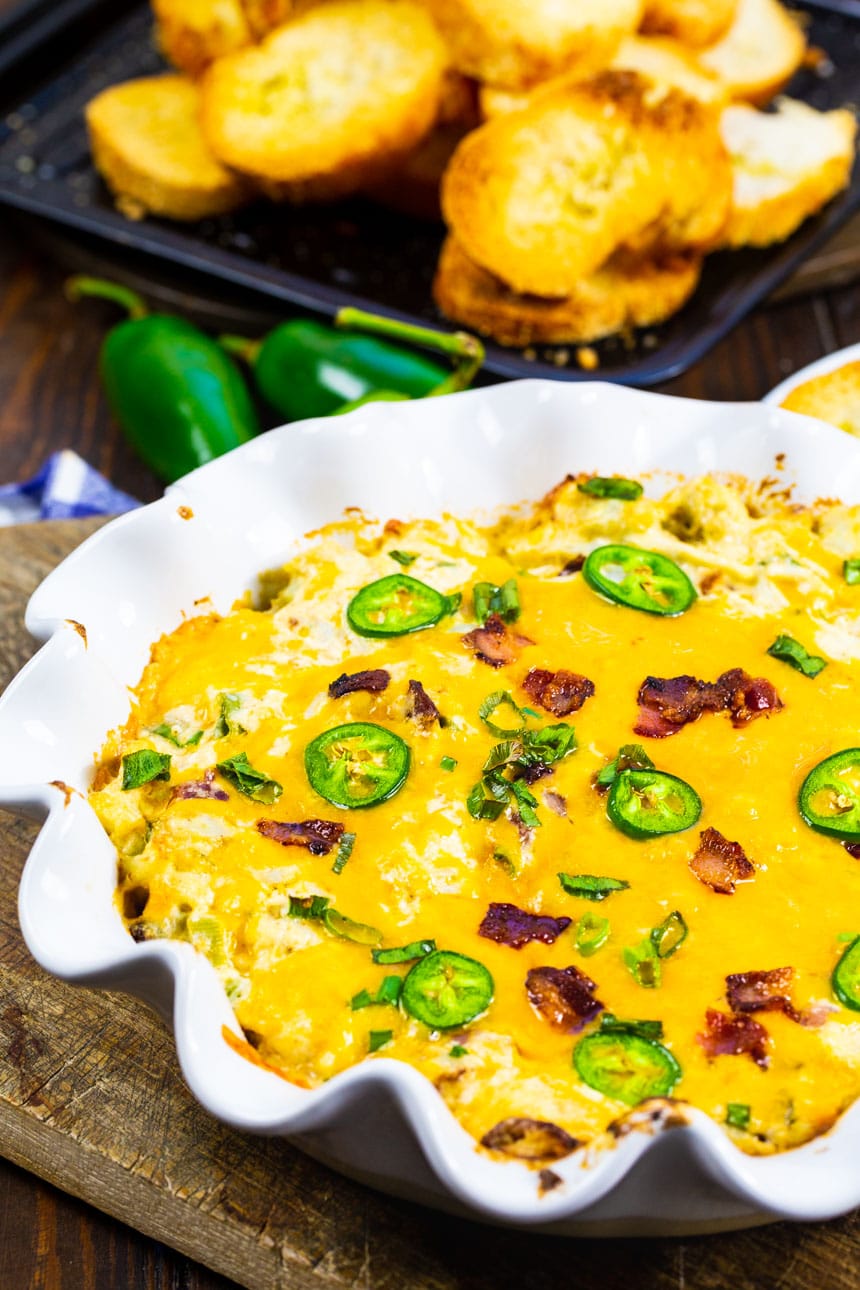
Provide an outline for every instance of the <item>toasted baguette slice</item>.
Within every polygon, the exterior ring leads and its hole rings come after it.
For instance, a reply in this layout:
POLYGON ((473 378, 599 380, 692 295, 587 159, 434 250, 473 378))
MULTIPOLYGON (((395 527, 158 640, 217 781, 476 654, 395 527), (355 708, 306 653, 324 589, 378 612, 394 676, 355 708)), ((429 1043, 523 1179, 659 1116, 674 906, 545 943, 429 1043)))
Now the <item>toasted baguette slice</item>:
MULTIPOLYGON (((637 72, 662 88, 674 88, 703 103, 722 104, 726 98, 725 88, 719 78, 704 69, 694 53, 678 41, 660 37, 630 36, 622 41, 611 62, 611 69, 637 72)), ((485 119, 525 107, 533 96, 559 87, 561 78, 526 92, 516 92, 485 85, 480 87, 479 98, 481 116, 485 119)), ((564 76, 563 81, 573 82, 588 78, 574 74, 564 76)))
POLYGON ((239 0, 252 36, 255 40, 260 40, 271 31, 287 22, 292 17, 295 7, 294 0, 239 0))
POLYGON ((719 134, 719 113, 674 91, 658 94, 650 82, 632 73, 607 72, 588 82, 540 94, 525 110, 496 118, 466 137, 456 152, 443 181, 442 200, 446 222, 470 258, 520 292, 556 297, 566 295, 625 244, 640 250, 704 249, 717 242, 727 217, 731 191, 731 168, 719 134))
POLYGON ((502 88, 523 89, 548 79, 576 65, 587 71, 605 66, 623 36, 635 31, 642 15, 643 0, 546 0, 423 0, 443 33, 454 67, 466 75, 502 88))
POLYGON ((647 0, 641 31, 648 34, 668 35, 690 46, 706 46, 714 43, 724 35, 734 20, 739 0, 647 0))
POLYGON ((256 179, 273 197, 294 201, 329 199, 360 189, 405 156, 432 127, 437 114, 446 59, 445 49, 427 12, 411 0, 333 0, 275 31, 259 45, 219 60, 209 68, 202 82, 201 124, 211 148, 225 164, 256 179))
POLYGON ((815 417, 828 422, 850 434, 860 437, 860 362, 851 362, 831 372, 805 382, 790 392, 781 405, 785 409, 815 417))
POLYGON ((152 7, 156 18, 159 45, 167 60, 176 67, 192 76, 197 76, 216 58, 243 48, 252 41, 252 33, 240 0, 152 0, 152 7))
POLYGON ((250 196, 248 183, 229 171, 213 156, 204 139, 199 124, 199 92, 194 82, 176 73, 130 81, 104 90, 85 109, 94 164, 117 198, 117 206, 132 219, 150 213, 178 220, 196 220, 234 210, 250 196))
POLYGON ((680 310, 695 288, 700 275, 701 256, 670 256, 661 261, 640 261, 620 255, 586 279, 568 296, 557 300, 515 294, 498 279, 472 262, 454 238, 448 237, 443 247, 434 284, 434 297, 441 311, 453 321, 491 337, 502 345, 520 347, 533 344, 586 343, 628 328, 654 325, 680 310))
POLYGON ((795 15, 787 10, 776 0, 740 0, 734 22, 721 41, 698 53, 703 66, 722 80, 731 99, 764 106, 780 91, 802 64, 806 51, 806 39, 795 15))
POLYGON ((733 199, 730 217, 724 235, 725 244, 734 248, 747 245, 763 246, 786 239, 807 217, 816 212, 849 183, 855 155, 856 119, 850 110, 819 112, 800 101, 781 99, 776 112, 764 113, 741 104, 725 108, 721 120, 721 131, 733 165, 733 199))

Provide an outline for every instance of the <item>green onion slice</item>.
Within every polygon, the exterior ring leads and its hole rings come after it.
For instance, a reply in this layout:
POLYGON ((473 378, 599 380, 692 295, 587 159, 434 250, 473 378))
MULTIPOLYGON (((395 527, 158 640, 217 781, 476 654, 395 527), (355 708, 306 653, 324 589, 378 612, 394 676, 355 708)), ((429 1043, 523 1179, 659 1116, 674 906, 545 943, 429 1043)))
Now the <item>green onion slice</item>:
POLYGON ((788 634, 780 634, 766 652, 770 655, 786 663, 799 671, 808 678, 816 678, 827 666, 827 660, 819 656, 812 656, 803 645, 788 634))
POLYGON ((473 603, 476 620, 483 626, 491 614, 495 614, 508 624, 515 622, 520 616, 521 608, 517 583, 514 578, 510 578, 501 587, 487 582, 476 583, 473 589, 473 603))
POLYGON ((593 497, 631 501, 637 500, 643 494, 643 485, 637 481, 619 477, 597 477, 578 483, 578 491, 593 497))
POLYGON ((271 805, 281 796, 283 789, 281 784, 250 764, 246 753, 243 752, 216 764, 216 769, 228 782, 244 795, 255 801, 271 805))
POLYGON ((728 1103, 726 1109, 725 1123, 730 1127, 741 1130, 745 1130, 748 1128, 751 1116, 751 1109, 749 1105, 738 1103, 728 1103))
POLYGON ((591 914, 585 914, 578 921, 575 928, 575 943, 577 951, 585 957, 589 957, 596 953, 606 942, 609 938, 611 930, 609 919, 591 914))
POLYGON ((436 950, 436 942, 430 938, 408 944, 402 947, 383 949, 374 949, 372 953, 372 959, 374 963, 382 965, 391 965, 409 962, 424 957, 436 950))
POLYGON ((569 894, 595 902, 601 902, 613 893, 627 889, 631 886, 627 881, 611 877, 583 874, 575 875, 561 872, 557 875, 563 889, 569 894))
POLYGON ((126 791, 140 787, 148 783, 158 780, 168 781, 170 777, 171 755, 161 753, 148 749, 142 749, 122 757, 122 789, 126 791))
POLYGON ((688 927, 680 911, 676 910, 669 914, 664 921, 650 931, 650 941, 658 958, 665 959, 672 956, 680 947, 686 939, 688 934, 688 927))
POLYGON ((662 972, 661 961, 650 939, 645 939, 634 947, 625 947, 623 951, 623 960, 634 979, 641 987, 651 989, 658 988, 662 981, 662 972))
POLYGON ((369 1033, 369 1052, 374 1053, 385 1046, 390 1043, 393 1037, 393 1030, 371 1030, 369 1033))

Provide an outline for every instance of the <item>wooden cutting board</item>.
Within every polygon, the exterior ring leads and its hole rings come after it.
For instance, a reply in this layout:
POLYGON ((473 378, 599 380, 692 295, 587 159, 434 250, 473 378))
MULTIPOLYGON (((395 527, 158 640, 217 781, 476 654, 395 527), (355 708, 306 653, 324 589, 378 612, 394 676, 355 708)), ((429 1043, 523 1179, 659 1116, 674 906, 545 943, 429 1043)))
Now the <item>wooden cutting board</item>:
MULTIPOLYGON (((0 1154, 251 1290, 576 1290, 855 1290, 860 1284, 860 1211, 836 1223, 805 1226, 776 1225, 735 1235, 660 1241, 572 1241, 488 1228, 388 1199, 339 1177, 282 1141, 248 1137, 221 1126, 194 1103, 181 1080, 170 1035, 154 1014, 126 996, 72 989, 48 977, 30 960, 18 930, 15 905, 18 876, 37 831, 32 824, 0 813, 0 1154)), ((99 524, 95 521, 67 521, 0 530, 0 690, 33 651, 22 624, 25 599, 47 571, 99 524)))

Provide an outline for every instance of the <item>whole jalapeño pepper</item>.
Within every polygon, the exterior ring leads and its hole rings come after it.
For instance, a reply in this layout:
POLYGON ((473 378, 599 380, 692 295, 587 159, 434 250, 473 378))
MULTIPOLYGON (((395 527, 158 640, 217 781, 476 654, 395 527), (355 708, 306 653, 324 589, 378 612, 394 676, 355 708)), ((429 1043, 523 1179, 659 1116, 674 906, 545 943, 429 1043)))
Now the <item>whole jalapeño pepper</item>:
POLYGON ((484 352, 479 340, 465 333, 451 334, 396 321, 345 307, 335 317, 336 329, 314 321, 294 320, 278 325, 259 342, 229 335, 219 338, 225 349, 250 363, 259 392, 287 421, 347 412, 368 402, 405 400, 434 396, 467 388, 483 362, 484 352), (426 347, 454 358, 455 365, 452 371, 389 340, 426 347), (367 335, 341 335, 342 330, 371 333, 367 335))
POLYGON ((67 295, 74 300, 89 296, 110 300, 126 309, 129 317, 111 330, 103 343, 100 359, 101 373, 109 403, 124 433, 141 458, 160 478, 170 482, 256 436, 261 429, 245 380, 232 360, 216 342, 188 321, 172 315, 150 314, 140 295, 118 284, 87 277, 74 277, 67 284, 67 295))

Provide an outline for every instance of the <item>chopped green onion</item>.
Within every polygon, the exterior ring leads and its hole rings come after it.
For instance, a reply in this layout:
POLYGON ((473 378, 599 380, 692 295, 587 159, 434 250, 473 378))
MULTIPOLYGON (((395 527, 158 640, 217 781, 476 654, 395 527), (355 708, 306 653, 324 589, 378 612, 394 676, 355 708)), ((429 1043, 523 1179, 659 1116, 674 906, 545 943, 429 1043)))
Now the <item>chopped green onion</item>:
POLYGON ((245 728, 233 719, 233 715, 241 706, 243 698, 239 694, 224 692, 219 695, 220 714, 215 727, 215 736, 219 738, 227 736, 246 733, 245 728))
POLYGON ((585 957, 589 957, 598 951, 608 940, 611 931, 609 919, 591 914, 585 914, 578 921, 575 928, 575 943, 577 951, 585 957))
POLYGON ((569 894, 595 902, 601 902, 613 893, 623 890, 628 889, 630 885, 627 881, 610 877, 584 874, 574 875, 560 872, 557 876, 563 889, 569 894))
POLYGON ((450 773, 455 769, 458 763, 456 759, 446 755, 442 757, 439 764, 441 769, 450 773))
POLYGON ((516 866, 509 856, 503 851, 498 849, 493 852, 493 860, 509 877, 516 878, 517 874, 517 870, 516 866))
POLYGON ((539 805, 537 799, 523 780, 515 780, 510 782, 510 789, 515 799, 518 813, 526 828, 536 828, 542 825, 535 808, 539 805))
POLYGON ((187 740, 183 741, 178 738, 173 729, 164 723, 152 728, 152 733, 164 738, 178 748, 187 748, 196 746, 200 741, 203 735, 203 731, 199 730, 192 734, 187 740))
POLYGON ((509 739, 522 734, 526 725, 522 711, 514 700, 510 692, 504 691, 497 691, 488 696, 481 704, 478 711, 479 716, 492 734, 502 739, 509 739), (517 718, 515 727, 505 727, 497 725, 490 719, 497 709, 503 706, 509 708, 517 718))
POLYGON ((328 907, 323 914, 323 922, 327 929, 336 935, 357 944, 368 945, 378 945, 382 938, 382 934, 378 929, 351 919, 341 913, 333 907, 328 907))
POLYGON ((332 866, 332 871, 336 874, 341 874, 351 856, 356 840, 356 833, 344 832, 340 839, 335 860, 332 866))
POLYGON ((671 957, 680 947, 688 936, 688 927, 683 917, 679 911, 673 911, 661 924, 653 928, 650 933, 650 940, 658 959, 665 959, 671 957))
POLYGON ((360 990, 351 1000, 351 1007, 353 1011, 360 1010, 373 1005, 389 1005, 394 1006, 398 1004, 402 987, 402 977, 391 975, 384 978, 376 995, 372 995, 367 989, 360 990))
POLYGON ((852 586, 860 583, 860 559, 856 558, 845 559, 843 566, 843 574, 846 584, 852 586))
POLYGON ((747 1129, 751 1118, 751 1109, 749 1105, 737 1103, 728 1103, 726 1109, 726 1114, 725 1121, 728 1126, 738 1129, 743 1130, 747 1129))
POLYGON ((170 777, 171 755, 161 753, 148 749, 142 749, 122 757, 122 789, 126 791, 140 787, 148 783, 158 780, 168 781, 170 777))
POLYGON ((449 616, 454 614, 459 608, 462 602, 462 592, 456 592, 444 597, 445 605, 444 613, 449 616))
POLYGON ((535 710, 529 707, 523 707, 521 710, 523 714, 538 720, 542 719, 541 718, 541 714, 535 710))
POLYGON ((823 657, 811 655, 802 644, 787 634, 780 634, 766 652, 771 656, 783 661, 802 673, 805 677, 814 678, 827 666, 827 661, 823 657))
POLYGON ((351 1009, 354 1011, 360 1010, 372 1005, 375 1001, 374 998, 367 989, 363 989, 353 996, 350 1002, 351 1009))
POLYGON ((207 956, 214 966, 218 967, 226 964, 225 930, 220 920, 213 916, 207 915, 190 920, 188 924, 188 929, 191 934, 202 937, 207 943, 207 956))
POLYGON ((575 751, 577 746, 574 728, 565 723, 557 723, 535 731, 525 731, 522 737, 525 756, 519 760, 524 761, 529 757, 548 765, 554 764, 575 751))
POLYGON ((619 773, 626 770, 639 770, 654 769, 654 764, 650 757, 642 746, 637 744, 631 744, 622 746, 617 756, 597 774, 595 782, 600 787, 610 787, 619 773))
POLYGON ((468 1055, 468 1049, 459 1044, 452 1047, 449 1052, 449 1057, 458 1058, 468 1055))
POLYGON ((418 558, 416 554, 400 550, 391 550, 388 553, 391 558, 403 567, 409 567, 418 558))
POLYGON ((485 783, 481 781, 473 787, 466 799, 467 810, 472 817, 478 820, 493 821, 498 819, 505 809, 506 801, 488 799, 485 794, 485 783))
POLYGON ((655 1042, 662 1040, 663 1036, 663 1025, 661 1020, 631 1020, 618 1018, 613 1013, 602 1013, 600 1027, 600 1033, 625 1033, 634 1034, 641 1038, 655 1042))
POLYGON ((372 953, 372 959, 374 963, 382 965, 390 965, 410 962, 423 957, 436 950, 436 940, 428 939, 411 943, 402 947, 385 949, 374 949, 372 953))
POLYGON ((369 1052, 374 1053, 389 1043, 393 1037, 393 1030, 371 1030, 369 1034, 369 1052))
POLYGON ((623 951, 623 960, 634 979, 641 987, 651 989, 658 988, 662 981, 662 971, 661 962, 650 939, 645 939, 636 947, 625 947, 623 951))
POLYGON ((281 796, 283 789, 281 784, 251 765, 245 751, 217 764, 216 769, 226 780, 244 795, 255 801, 267 804, 271 804, 281 796))
POLYGON ((290 896, 288 913, 290 917, 301 918, 311 920, 321 920, 330 904, 330 898, 322 895, 313 895, 309 897, 300 897, 290 896))
POLYGON ((490 615, 495 614, 508 624, 515 622, 519 617, 521 608, 516 580, 512 577, 501 586, 486 582, 476 583, 473 589, 473 601, 475 616, 480 625, 484 625, 490 615))
POLYGON ((601 477, 597 476, 578 484, 579 491, 593 497, 631 501, 637 500, 643 494, 643 487, 640 482, 619 477, 601 477))

